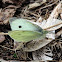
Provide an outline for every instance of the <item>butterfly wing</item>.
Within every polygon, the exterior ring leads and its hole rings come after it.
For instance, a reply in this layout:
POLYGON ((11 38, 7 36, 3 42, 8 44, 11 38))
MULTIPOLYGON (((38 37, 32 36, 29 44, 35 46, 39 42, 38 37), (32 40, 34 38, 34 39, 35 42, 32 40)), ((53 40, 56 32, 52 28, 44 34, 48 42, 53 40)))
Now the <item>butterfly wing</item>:
POLYGON ((16 40, 20 42, 20 41, 25 42, 39 38, 40 38, 41 35, 42 37, 44 30, 43 32, 42 28, 37 25, 30 22, 25 19, 23 19, 14 17, 9 20, 12 31, 10 31, 8 32, 11 37, 16 40))
POLYGON ((43 35, 39 32, 31 31, 24 31, 20 30, 16 30, 14 31, 9 31, 8 33, 10 37, 17 41, 22 42, 27 42, 31 40, 33 40, 39 38, 41 37, 39 36, 43 35))
POLYGON ((25 19, 13 17, 14 18, 12 18, 9 20, 12 31, 15 30, 24 30, 35 31, 42 32, 42 28, 37 25, 30 22, 25 19))

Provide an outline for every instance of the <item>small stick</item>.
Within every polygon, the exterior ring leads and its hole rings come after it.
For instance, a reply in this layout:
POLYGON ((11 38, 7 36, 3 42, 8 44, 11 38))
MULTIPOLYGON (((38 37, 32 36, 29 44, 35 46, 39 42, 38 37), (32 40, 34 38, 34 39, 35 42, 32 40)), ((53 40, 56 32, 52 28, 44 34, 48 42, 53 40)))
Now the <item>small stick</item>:
POLYGON ((8 33, 0 32, 0 35, 8 35, 8 33))
POLYGON ((60 23, 59 23, 55 25, 48 27, 43 30, 46 30, 52 28, 58 25, 62 24, 62 22, 60 23))

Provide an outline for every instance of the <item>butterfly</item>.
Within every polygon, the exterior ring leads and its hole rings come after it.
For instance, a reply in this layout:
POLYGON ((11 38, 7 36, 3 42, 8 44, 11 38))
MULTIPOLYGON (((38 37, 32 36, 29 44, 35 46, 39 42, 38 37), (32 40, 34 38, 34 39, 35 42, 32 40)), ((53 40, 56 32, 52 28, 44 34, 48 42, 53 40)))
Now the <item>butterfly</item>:
POLYGON ((18 18, 14 17, 10 19, 9 22, 12 30, 8 32, 8 33, 10 37, 18 42, 28 42, 32 40, 39 39, 39 38, 42 39, 45 37, 48 32, 48 31, 43 30, 41 27, 31 22, 26 19, 18 18))

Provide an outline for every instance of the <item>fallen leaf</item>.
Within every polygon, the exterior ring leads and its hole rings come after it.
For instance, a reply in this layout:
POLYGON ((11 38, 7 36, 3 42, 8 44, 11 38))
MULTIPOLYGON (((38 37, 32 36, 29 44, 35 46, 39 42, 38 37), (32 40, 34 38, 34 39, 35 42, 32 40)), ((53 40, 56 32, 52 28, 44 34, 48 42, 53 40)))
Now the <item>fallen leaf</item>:
MULTIPOLYGON (((62 1, 60 1, 60 2, 54 9, 47 20, 42 21, 41 24, 37 24, 41 27, 43 28, 41 29, 45 29, 49 31, 55 30, 60 28, 61 26, 62 28, 62 20, 57 19, 60 13, 61 16, 62 10, 62 1), (54 26, 54 25, 58 25, 57 26, 47 29, 49 27, 54 26), (56 24, 61 24, 59 25, 56 24)), ((43 20, 41 18, 38 19, 43 20)), ((60 16, 60 18, 61 18, 61 17, 60 16)))
POLYGON ((52 39, 42 39, 44 40, 39 40, 35 41, 37 40, 33 41, 32 41, 26 44, 24 48, 22 48, 23 50, 29 52, 37 50, 43 47, 52 41, 52 39))
MULTIPOLYGON (((41 26, 44 30, 45 29, 52 26, 56 25, 60 23, 62 23, 62 20, 56 19, 49 19, 45 22, 44 20, 41 24, 41 26)), ((59 25, 54 27, 53 27, 49 29, 46 30, 50 31, 55 30, 60 28, 61 26, 62 28, 62 24, 59 25)))
POLYGON ((11 18, 14 14, 16 11, 17 8, 19 8, 13 5, 11 5, 7 7, 0 11, 0 24, 7 24, 9 20, 9 18, 11 18))

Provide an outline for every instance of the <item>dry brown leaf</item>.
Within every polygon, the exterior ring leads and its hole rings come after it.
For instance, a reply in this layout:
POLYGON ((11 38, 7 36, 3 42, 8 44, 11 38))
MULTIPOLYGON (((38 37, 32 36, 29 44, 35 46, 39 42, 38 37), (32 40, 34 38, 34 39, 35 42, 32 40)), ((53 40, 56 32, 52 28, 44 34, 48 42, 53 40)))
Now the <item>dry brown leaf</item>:
POLYGON ((7 24, 9 20, 9 18, 11 18, 14 14, 17 8, 16 6, 12 5, 9 6, 0 11, 0 24, 7 24))
POLYGON ((29 52, 37 50, 43 47, 52 41, 52 39, 45 39, 41 40, 36 40, 38 41, 35 40, 30 42, 26 44, 24 48, 22 48, 23 50, 29 52))
POLYGON ((43 1, 39 3, 37 2, 30 4, 29 5, 29 9, 33 9, 37 7, 42 5, 42 4, 46 2, 46 0, 43 0, 43 1))
POLYGON ((0 35, 0 43, 4 41, 5 40, 5 36, 4 35, 0 35))

